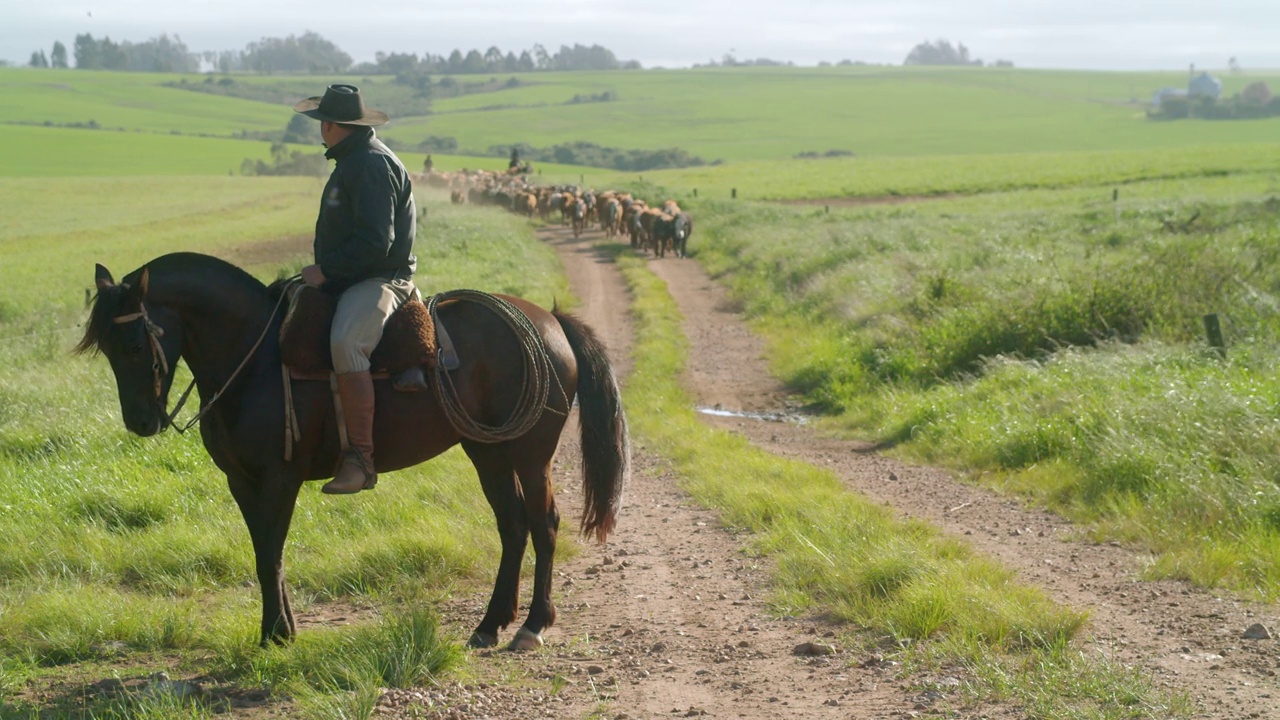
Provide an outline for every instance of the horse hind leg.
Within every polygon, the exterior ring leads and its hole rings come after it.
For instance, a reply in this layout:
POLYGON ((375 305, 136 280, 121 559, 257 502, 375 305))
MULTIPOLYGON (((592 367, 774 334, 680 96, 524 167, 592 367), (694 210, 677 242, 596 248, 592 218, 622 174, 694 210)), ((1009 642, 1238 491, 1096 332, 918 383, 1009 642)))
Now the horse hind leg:
MULTIPOLYGON (((525 512, 535 555, 534 581, 528 616, 511 643, 510 649, 518 651, 534 649, 543 645, 542 632, 554 624, 556 617, 556 610, 551 594, 553 578, 553 566, 560 518, 555 502, 551 473, 551 459, 540 453, 541 457, 522 457, 517 447, 512 449, 517 458, 516 469, 522 491, 525 512)), ((553 442, 550 446, 553 450, 557 445, 553 442)))
POLYGON ((499 631, 517 619, 521 565, 529 534, 525 511, 520 498, 514 469, 503 446, 489 445, 465 440, 462 445, 477 471, 483 491, 494 513, 502 545, 502 552, 494 587, 485 615, 474 631, 468 643, 472 648, 487 648, 497 644, 499 631))

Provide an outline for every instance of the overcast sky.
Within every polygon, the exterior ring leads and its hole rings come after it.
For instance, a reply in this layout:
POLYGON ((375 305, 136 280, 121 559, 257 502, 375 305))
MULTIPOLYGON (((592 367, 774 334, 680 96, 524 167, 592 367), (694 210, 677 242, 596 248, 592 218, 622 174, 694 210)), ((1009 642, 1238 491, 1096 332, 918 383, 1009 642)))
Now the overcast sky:
POLYGON ((1222 68, 1233 55, 1244 68, 1280 68, 1280 0, 1222 0, 1196 3, 1180 0, 647 0, 612 2, 593 0, 417 0, 385 2, 337 2, 333 0, 223 0, 198 4, 180 0, 0 0, 0 58, 24 65, 33 50, 47 50, 59 39, 70 49, 76 34, 139 42, 163 33, 179 36, 192 51, 241 49, 252 40, 316 31, 359 60, 372 60, 375 51, 448 54, 453 48, 519 50, 540 42, 552 52, 562 44, 604 44, 622 60, 637 59, 645 66, 683 67, 733 52, 739 59, 765 57, 807 65, 844 59, 899 64, 913 45, 925 39, 944 38, 965 43, 976 58, 1013 60, 1019 67, 1112 69, 1222 68))

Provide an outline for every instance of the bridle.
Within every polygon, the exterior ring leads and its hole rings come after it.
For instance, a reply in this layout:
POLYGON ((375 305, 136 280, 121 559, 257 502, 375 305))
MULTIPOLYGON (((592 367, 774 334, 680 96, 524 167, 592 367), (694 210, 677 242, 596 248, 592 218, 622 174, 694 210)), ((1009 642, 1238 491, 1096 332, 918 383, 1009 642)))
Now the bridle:
POLYGON ((160 342, 160 338, 164 336, 164 329, 149 318, 145 306, 140 303, 140 308, 138 312, 126 314, 113 318, 114 324, 125 324, 141 319, 144 324, 150 344, 152 355, 152 368, 154 376, 154 389, 157 400, 162 396, 163 378, 169 374, 169 367, 167 359, 160 342))
MULTIPOLYGON (((205 403, 194 417, 182 425, 176 425, 174 421, 196 386, 194 377, 179 399, 172 412, 164 413, 165 421, 160 431, 171 426, 181 435, 198 423, 224 393, 256 353, 270 329, 288 293, 283 290, 264 329, 253 346, 222 387, 205 403)), ((165 335, 164 328, 150 319, 144 304, 140 300, 138 312, 113 317, 114 324, 125 324, 141 320, 144 324, 152 354, 153 387, 157 401, 162 402, 164 379, 169 375, 170 367, 159 338, 165 335)), ((295 278, 291 278, 286 282, 293 282, 295 278)))

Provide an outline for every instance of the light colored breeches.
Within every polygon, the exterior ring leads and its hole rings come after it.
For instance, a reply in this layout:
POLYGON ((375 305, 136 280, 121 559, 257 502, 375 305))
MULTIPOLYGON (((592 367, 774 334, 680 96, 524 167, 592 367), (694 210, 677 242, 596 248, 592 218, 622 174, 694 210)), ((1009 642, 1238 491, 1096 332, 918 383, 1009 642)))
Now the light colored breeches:
POLYGON ((339 299, 332 324, 330 342, 335 373, 340 374, 370 370, 369 357, 381 338, 385 324, 393 313, 414 294, 414 286, 411 280, 389 280, 374 278, 357 283, 343 292, 339 299))

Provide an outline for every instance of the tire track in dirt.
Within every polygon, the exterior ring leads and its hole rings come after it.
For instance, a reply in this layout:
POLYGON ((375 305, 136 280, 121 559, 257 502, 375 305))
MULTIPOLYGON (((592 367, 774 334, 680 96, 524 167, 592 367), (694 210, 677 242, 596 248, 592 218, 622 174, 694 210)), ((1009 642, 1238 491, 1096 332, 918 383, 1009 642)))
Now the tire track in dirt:
MULTIPOLYGON (((1244 601, 1174 581, 1145 582, 1138 579, 1151 557, 1126 547, 1084 541, 1081 529, 1050 513, 1027 508, 1024 503, 957 481, 950 473, 935 468, 914 466, 869 453, 867 444, 827 437, 812 429, 793 424, 705 416, 707 423, 740 433, 765 450, 830 469, 852 490, 891 507, 901 516, 925 520, 1017 572, 1023 581, 1041 587, 1058 602, 1088 611, 1091 617, 1081 648, 1147 672, 1158 685, 1190 695, 1204 718, 1280 718, 1280 649, 1276 640, 1248 640, 1241 637, 1246 627, 1259 622, 1275 630, 1279 614, 1275 606, 1244 601)), ((669 259, 649 261, 649 268, 664 280, 684 315, 684 331, 690 343, 689 387, 700 405, 760 413, 785 411, 786 389, 767 372, 764 341, 750 332, 726 295, 694 261, 669 259)))

